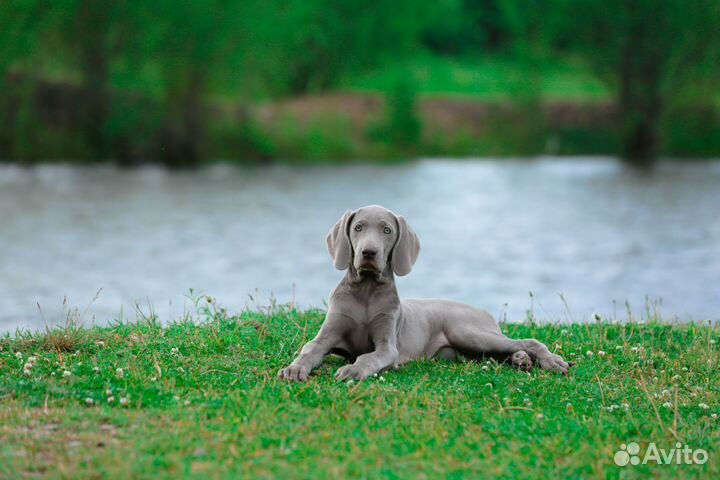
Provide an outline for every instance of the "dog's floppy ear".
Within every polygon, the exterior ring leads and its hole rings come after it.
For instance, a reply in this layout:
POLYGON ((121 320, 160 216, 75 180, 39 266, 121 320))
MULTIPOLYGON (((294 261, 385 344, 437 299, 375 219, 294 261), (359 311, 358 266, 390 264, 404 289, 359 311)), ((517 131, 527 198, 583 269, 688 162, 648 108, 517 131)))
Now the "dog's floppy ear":
POLYGON ((398 231, 398 239, 394 247, 392 255, 392 267, 395 274, 399 276, 407 275, 411 270, 418 257, 420 249, 419 239, 413 229, 408 225, 404 217, 397 215, 398 231))
POLYGON ((348 268, 352 257, 351 245, 348 235, 348 226, 354 215, 354 211, 348 210, 336 223, 330 230, 326 238, 327 247, 330 255, 333 259, 335 268, 339 270, 344 270, 348 268))

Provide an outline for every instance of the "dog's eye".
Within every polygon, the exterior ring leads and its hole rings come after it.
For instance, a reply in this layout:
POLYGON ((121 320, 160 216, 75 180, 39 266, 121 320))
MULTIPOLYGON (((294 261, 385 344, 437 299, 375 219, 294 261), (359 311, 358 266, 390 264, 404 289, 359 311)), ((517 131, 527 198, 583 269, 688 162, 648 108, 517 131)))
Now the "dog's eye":
POLYGON ((361 224, 357 224, 359 225, 356 225, 354 229, 358 232, 362 231, 362 227, 363 228, 361 224))
POLYGON ((384 233, 389 235, 389 234, 393 233, 392 232, 391 228, 386 226, 384 229, 384 233))

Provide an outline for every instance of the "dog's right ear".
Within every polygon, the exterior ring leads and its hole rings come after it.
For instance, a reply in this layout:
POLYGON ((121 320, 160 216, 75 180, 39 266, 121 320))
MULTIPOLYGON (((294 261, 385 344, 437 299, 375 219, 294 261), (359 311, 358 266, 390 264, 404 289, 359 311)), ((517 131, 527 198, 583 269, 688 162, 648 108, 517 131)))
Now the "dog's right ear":
POLYGON ((354 211, 348 210, 337 222, 330 230, 326 238, 329 255, 333 258, 335 268, 339 270, 343 270, 348 269, 352 258, 352 250, 348 232, 349 225, 354 215, 354 211))

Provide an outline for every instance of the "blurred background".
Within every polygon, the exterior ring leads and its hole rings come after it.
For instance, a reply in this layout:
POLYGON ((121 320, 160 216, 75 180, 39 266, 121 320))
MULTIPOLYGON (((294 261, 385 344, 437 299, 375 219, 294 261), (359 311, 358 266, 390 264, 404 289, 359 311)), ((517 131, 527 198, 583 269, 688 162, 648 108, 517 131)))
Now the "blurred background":
POLYGON ((333 270, 323 244, 326 231, 345 210, 380 202, 406 216, 422 238, 423 250, 415 272, 399 282, 404 296, 446 296, 476 304, 506 319, 588 320, 596 313, 624 318, 655 309, 682 320, 718 319, 720 274, 720 96, 720 0, 440 0, 436 1, 276 0, 174 1, 14 0, 0 4, 0 280, 0 331, 62 323, 70 316, 89 323, 156 314, 165 322, 194 310, 199 291, 210 294, 231 311, 276 302, 320 307, 341 274, 333 270))

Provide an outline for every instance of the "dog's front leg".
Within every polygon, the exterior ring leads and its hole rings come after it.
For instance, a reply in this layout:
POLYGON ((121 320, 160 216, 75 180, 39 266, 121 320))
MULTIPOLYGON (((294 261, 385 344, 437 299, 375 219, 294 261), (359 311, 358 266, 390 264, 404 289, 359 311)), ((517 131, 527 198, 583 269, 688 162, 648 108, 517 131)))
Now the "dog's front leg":
POLYGON ((370 337, 375 347, 375 351, 358 356, 355 363, 341 367, 337 372, 335 377, 339 380, 344 380, 348 379, 357 380, 362 380, 376 372, 395 366, 398 360, 398 350, 396 344, 396 323, 394 315, 383 315, 370 323, 370 337))
POLYGON ((312 340, 303 346, 299 355, 289 366, 283 369, 278 373, 278 377, 281 379, 299 382, 304 382, 308 377, 311 371, 321 365, 325 356, 342 340, 343 324, 345 319, 337 315, 328 313, 325 321, 316 337, 312 340))

